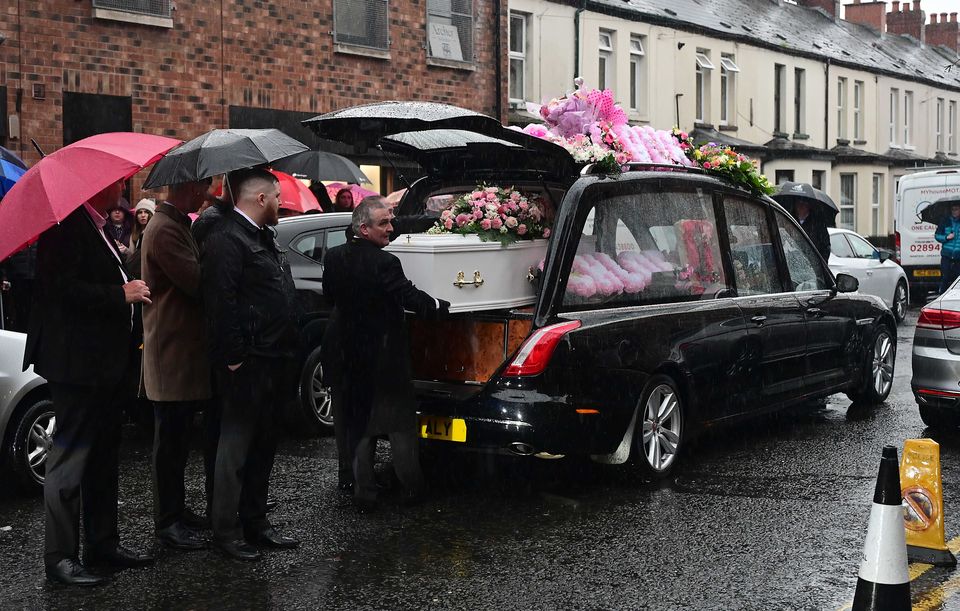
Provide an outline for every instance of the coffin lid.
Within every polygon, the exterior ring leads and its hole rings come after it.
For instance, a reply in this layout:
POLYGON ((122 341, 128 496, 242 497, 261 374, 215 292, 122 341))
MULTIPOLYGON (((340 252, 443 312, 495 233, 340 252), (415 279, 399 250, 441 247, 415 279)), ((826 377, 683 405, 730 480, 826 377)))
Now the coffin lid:
POLYGON ((380 141, 380 146, 384 151, 397 154, 414 160, 431 176, 438 178, 456 177, 461 178, 494 172, 505 172, 505 178, 514 178, 521 174, 534 174, 551 179, 574 178, 577 174, 577 166, 568 152, 556 144, 498 125, 496 136, 458 129, 438 129, 399 133, 383 137, 380 141))

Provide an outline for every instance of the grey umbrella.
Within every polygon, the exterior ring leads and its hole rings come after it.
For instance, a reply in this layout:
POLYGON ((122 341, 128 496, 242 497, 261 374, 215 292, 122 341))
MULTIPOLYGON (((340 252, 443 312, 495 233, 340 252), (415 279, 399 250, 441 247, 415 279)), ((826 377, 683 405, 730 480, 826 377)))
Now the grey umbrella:
POLYGON ((309 150, 281 159, 271 165, 274 169, 291 174, 299 174, 316 181, 340 181, 348 183, 368 183, 372 182, 353 161, 340 155, 323 151, 309 150))
POLYGON ((294 154, 309 150, 307 146, 275 129, 214 129, 173 149, 154 165, 144 185, 145 189, 202 179, 236 170, 274 162, 294 154))
POLYGON ((923 209, 919 213, 919 218, 923 221, 937 225, 950 215, 950 208, 954 205, 960 205, 960 195, 951 195, 939 199, 923 209))

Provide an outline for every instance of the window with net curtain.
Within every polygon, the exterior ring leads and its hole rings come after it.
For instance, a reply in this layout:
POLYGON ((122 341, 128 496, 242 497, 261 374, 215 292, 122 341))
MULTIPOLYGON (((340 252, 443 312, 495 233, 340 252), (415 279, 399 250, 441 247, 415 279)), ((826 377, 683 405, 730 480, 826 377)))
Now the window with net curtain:
POLYGON ((466 62, 474 62, 473 35, 473 0, 427 0, 427 40, 428 56, 432 58, 466 62))
POLYGON ((388 0, 334 0, 333 4, 334 14, 334 41, 339 44, 345 44, 384 50, 389 49, 389 43, 388 0))
POLYGON ((93 7, 102 9, 113 10, 159 17, 171 17, 171 0, 93 0, 93 7))

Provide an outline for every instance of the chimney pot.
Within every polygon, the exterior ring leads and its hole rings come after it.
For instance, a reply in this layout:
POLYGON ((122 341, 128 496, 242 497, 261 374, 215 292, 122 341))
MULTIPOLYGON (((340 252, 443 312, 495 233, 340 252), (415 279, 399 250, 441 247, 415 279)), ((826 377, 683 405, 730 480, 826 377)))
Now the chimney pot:
POLYGON ((916 11, 920 11, 921 9, 921 0, 915 0, 913 3, 913 10, 916 11))
POLYGON ((936 14, 931 14, 931 16, 930 25, 934 25, 938 24, 938 15, 936 14))
POLYGON ((950 21, 956 23, 958 20, 958 13, 956 12, 954 12, 950 14, 950 21))
POLYGON ((900 12, 900 2, 896 0, 892 1, 892 11, 890 12, 900 12))

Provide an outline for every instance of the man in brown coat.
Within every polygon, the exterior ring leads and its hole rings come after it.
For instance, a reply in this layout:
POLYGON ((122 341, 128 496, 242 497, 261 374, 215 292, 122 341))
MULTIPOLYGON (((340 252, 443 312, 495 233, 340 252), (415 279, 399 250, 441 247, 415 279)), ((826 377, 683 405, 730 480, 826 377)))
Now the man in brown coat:
POLYGON ((203 539, 191 526, 197 526, 192 514, 185 506, 184 473, 188 455, 191 426, 195 413, 200 410, 206 411, 205 453, 207 505, 210 507, 216 451, 216 437, 219 425, 214 416, 204 314, 201 301, 200 274, 197 245, 191 234, 188 214, 196 211, 203 202, 210 184, 208 180, 182 183, 170 187, 168 199, 157 206, 155 214, 144 233, 141 248, 143 278, 155 288, 153 303, 143 310, 144 337, 143 384, 147 398, 154 403, 155 431, 153 462, 156 534, 162 543, 178 549, 199 549, 205 546, 203 539))

